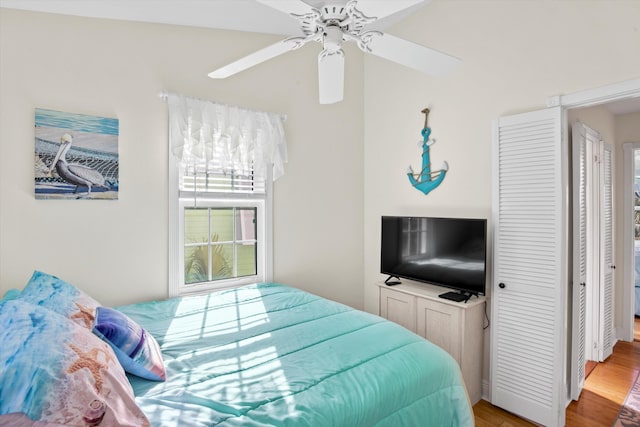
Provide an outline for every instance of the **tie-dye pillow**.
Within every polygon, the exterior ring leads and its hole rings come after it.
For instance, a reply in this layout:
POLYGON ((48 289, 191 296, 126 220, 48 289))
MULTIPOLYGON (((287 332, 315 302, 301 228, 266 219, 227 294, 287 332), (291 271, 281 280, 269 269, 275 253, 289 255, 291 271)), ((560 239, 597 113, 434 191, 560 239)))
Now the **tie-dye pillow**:
POLYGON ((39 271, 35 271, 32 276, 27 285, 18 298, 27 302, 47 308, 68 318, 90 330, 93 326, 93 322, 95 317, 95 310, 100 304, 81 290, 59 278, 39 271))
POLYGON ((157 342, 152 335, 134 321, 124 314, 116 310, 105 307, 98 307, 96 310, 95 323, 92 331, 111 346, 125 371, 140 377, 151 380, 162 381, 166 380, 166 375, 161 353, 157 342))
POLYGON ((148 420, 136 404, 131 386, 123 369, 118 362, 111 348, 88 330, 45 308, 16 299, 0 302, 0 424, 8 423, 17 417, 26 416, 31 420, 71 426, 101 425, 106 426, 149 426, 148 420))

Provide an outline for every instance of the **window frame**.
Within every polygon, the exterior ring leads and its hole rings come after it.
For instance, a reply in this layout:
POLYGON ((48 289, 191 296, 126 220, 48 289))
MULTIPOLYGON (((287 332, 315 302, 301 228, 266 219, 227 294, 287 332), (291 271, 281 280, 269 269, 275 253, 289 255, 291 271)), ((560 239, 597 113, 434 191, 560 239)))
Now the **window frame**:
POLYGON ((273 212, 272 193, 272 177, 270 171, 265 180, 265 192, 260 194, 203 192, 181 191, 179 187, 180 175, 180 168, 177 160, 169 149, 169 230, 168 291, 169 297, 202 293, 256 283, 271 281, 273 276, 273 237, 272 216, 273 212), (184 249, 185 243, 184 210, 189 207, 200 207, 204 208, 215 207, 256 207, 256 259, 257 275, 218 280, 188 285, 184 283, 184 249))

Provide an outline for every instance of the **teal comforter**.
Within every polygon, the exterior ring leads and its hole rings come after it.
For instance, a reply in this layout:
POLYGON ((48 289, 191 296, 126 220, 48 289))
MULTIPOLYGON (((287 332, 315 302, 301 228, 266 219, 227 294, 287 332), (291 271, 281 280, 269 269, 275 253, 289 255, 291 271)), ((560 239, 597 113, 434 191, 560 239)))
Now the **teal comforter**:
POLYGON ((147 329, 159 342, 167 373, 167 381, 161 383, 130 377, 137 402, 154 426, 428 426, 473 426, 473 416, 458 365, 445 351, 392 322, 292 288, 277 284, 261 284, 214 293, 125 306, 117 308, 147 329))

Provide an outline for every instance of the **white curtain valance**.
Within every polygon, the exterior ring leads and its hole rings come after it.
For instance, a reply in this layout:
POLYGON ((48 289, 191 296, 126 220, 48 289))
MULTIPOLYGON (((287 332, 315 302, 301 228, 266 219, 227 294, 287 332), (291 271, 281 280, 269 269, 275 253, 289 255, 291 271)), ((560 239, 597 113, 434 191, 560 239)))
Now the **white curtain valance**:
POLYGON ((230 106, 168 93, 167 100, 169 108, 170 140, 170 149, 183 166, 206 163, 207 169, 227 171, 243 175, 255 174, 260 177, 266 177, 267 168, 272 167, 274 180, 284 174, 284 165, 287 161, 287 150, 282 116, 271 113, 253 111, 234 106, 230 106))

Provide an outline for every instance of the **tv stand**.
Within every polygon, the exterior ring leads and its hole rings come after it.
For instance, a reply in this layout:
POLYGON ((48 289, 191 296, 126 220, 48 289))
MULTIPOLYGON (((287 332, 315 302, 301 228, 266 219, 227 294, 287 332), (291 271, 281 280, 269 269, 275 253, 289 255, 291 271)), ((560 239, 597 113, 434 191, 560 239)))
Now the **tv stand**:
POLYGON ((377 285, 379 289, 379 302, 380 316, 401 325, 446 350, 459 363, 472 405, 481 400, 482 390, 483 349, 484 337, 485 296, 474 298, 465 303, 454 301, 440 297, 447 289, 433 285, 415 283, 404 279, 401 285, 390 287, 380 281, 377 285))
POLYGON ((460 302, 468 303, 469 299, 474 295, 470 293, 460 292, 451 291, 449 292, 444 293, 437 295, 441 298, 446 299, 453 301, 460 302))

